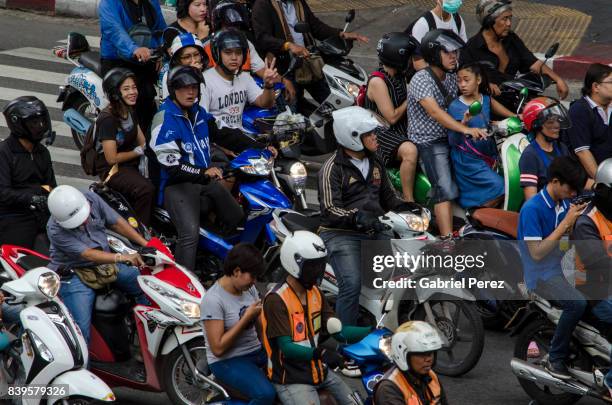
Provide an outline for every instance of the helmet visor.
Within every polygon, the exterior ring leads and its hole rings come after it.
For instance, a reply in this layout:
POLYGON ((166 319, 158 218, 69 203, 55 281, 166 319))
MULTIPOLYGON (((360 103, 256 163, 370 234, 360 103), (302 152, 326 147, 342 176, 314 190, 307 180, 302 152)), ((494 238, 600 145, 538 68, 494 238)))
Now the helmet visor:
POLYGON ((564 106, 559 103, 555 103, 541 111, 538 117, 540 122, 544 125, 550 122, 558 122, 560 125, 560 129, 567 129, 571 127, 571 121, 569 117, 568 113, 564 106))
POLYGON ((244 19, 240 12, 234 9, 226 9, 224 13, 224 21, 225 23, 230 25, 237 26, 242 24, 245 23, 244 19))
POLYGON ((25 126, 30 135, 33 140, 39 140, 44 138, 48 136, 50 129, 50 120, 48 114, 40 114, 27 118, 25 121, 25 126))
POLYGON ((454 38, 450 37, 446 35, 440 35, 437 39, 442 49, 449 53, 452 52, 457 51, 463 48, 464 44, 454 38))
POLYGON ((300 265, 301 269, 300 282, 308 289, 313 287, 311 286, 317 285, 321 281, 324 274, 327 262, 327 258, 322 256, 321 258, 311 259, 304 259, 300 265))

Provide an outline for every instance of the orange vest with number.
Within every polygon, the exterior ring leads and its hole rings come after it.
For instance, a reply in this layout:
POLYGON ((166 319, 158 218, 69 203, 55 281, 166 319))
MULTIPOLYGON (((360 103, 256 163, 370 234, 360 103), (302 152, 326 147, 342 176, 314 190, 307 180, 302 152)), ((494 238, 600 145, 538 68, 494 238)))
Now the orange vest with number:
MULTIPOLYGON (((423 405, 416 391, 406 379, 400 369, 396 367, 392 367, 383 377, 380 381, 387 380, 391 381, 401 390, 406 405, 423 405)), ((441 387, 437 376, 432 370, 428 373, 432 380, 428 384, 429 389, 427 394, 430 405, 436 405, 440 403, 441 395, 441 387)), ((373 404, 376 405, 385 405, 383 404, 373 404)))
MULTIPOLYGON (((307 308, 305 309, 293 289, 286 282, 276 286, 267 294, 266 298, 271 294, 276 294, 281 298, 286 308, 288 316, 287 321, 291 328, 292 333, 291 338, 293 343, 307 347, 316 348, 318 344, 319 334, 321 326, 322 294, 316 286, 307 291, 307 308)), ((267 336, 267 321, 265 311, 262 311, 261 316, 263 332, 263 343, 268 359, 268 376, 273 382, 281 384, 303 384, 316 385, 322 383, 325 378, 325 370, 321 361, 312 360, 308 362, 302 362, 285 359, 277 345, 271 343, 267 336)))
MULTIPOLYGON (((216 66, 216 64, 213 58, 211 48, 211 41, 207 41, 204 45, 204 51, 205 51, 207 55, 209 60, 208 67, 212 67, 211 68, 216 66)), ((242 71, 245 72, 250 72, 251 70, 250 52, 247 49, 247 54, 242 56, 244 56, 244 62, 242 67, 242 71)))
MULTIPOLYGON (((603 214, 597 210, 594 206, 588 215, 595 224, 599 232, 602 242, 604 245, 604 249, 611 258, 612 256, 612 222, 605 218, 603 214)), ((586 269, 577 252, 576 253, 575 258, 576 270, 584 274, 576 274, 576 285, 586 285, 586 269)))

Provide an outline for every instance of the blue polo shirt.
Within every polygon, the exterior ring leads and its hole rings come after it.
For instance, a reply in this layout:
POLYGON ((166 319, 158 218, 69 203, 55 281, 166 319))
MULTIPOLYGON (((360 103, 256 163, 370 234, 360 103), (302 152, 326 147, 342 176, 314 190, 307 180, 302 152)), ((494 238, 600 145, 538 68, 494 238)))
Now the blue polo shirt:
MULTIPOLYGON (((521 209, 519 218, 518 235, 518 241, 528 241, 543 240, 553 232, 564 218, 569 208, 569 200, 564 200, 556 205, 545 186, 539 193, 525 203, 521 209)), ((564 253, 558 247, 554 249, 540 261, 535 261, 531 256, 525 242, 519 242, 526 286, 530 290, 534 290, 539 280, 546 281, 557 275, 563 275, 561 261, 564 253)))

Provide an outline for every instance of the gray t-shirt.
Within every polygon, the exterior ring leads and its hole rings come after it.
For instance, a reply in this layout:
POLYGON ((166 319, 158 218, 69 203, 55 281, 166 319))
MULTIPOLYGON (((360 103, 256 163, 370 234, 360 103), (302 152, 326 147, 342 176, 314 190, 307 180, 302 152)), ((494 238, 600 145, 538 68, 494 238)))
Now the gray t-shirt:
MULTIPOLYGON (((240 319, 248 307, 253 303, 259 300, 258 292, 254 286, 240 296, 233 295, 228 292, 216 282, 207 292, 204 297, 201 308, 202 321, 211 320, 224 320, 224 331, 231 329, 240 319)), ((244 355, 261 349, 261 343, 257 335, 254 322, 250 327, 242 332, 235 342, 233 347, 220 357, 216 357, 211 350, 207 350, 207 360, 209 364, 222 360, 226 360, 235 357, 244 355)), ((204 334, 207 347, 210 347, 205 329, 204 334)))
MULTIPOLYGON (((446 110, 448 106, 446 102, 445 98, 431 75, 427 70, 424 69, 419 71, 415 74, 410 82, 407 101, 408 131, 408 136, 410 140, 416 144, 426 144, 431 143, 441 138, 447 137, 447 130, 433 118, 429 116, 424 108, 418 101, 428 98, 434 98, 438 104, 442 109, 446 110)), ((451 74, 447 73, 442 84, 447 91, 450 100, 456 99, 458 93, 456 74, 451 74)))

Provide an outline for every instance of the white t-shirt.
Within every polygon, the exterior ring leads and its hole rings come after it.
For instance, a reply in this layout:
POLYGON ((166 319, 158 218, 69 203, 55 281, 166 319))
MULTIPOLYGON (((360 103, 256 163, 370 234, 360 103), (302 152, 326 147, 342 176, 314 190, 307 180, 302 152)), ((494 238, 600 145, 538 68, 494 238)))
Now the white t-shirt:
MULTIPOLYGON (((455 22, 455 18, 451 15, 448 21, 444 21, 434 13, 430 12, 433 15, 436 27, 431 29, 449 29, 456 33, 467 43, 467 38, 465 26, 465 22, 461 16, 460 17, 462 23, 461 26, 461 33, 459 30, 455 22)), ((417 41, 421 42, 422 38, 430 31, 427 21, 425 17, 421 17, 413 26, 412 35, 417 41)))
POLYGON ((251 41, 248 41, 249 47, 249 54, 251 65, 251 71, 254 73, 260 70, 265 68, 265 63, 256 50, 254 46, 251 41))
POLYGON ((257 98, 263 93, 263 89, 259 87, 249 73, 243 72, 232 81, 224 79, 213 67, 204 72, 205 87, 200 102, 201 105, 220 122, 231 128, 243 129, 242 124, 242 114, 247 103, 253 104, 257 98))

